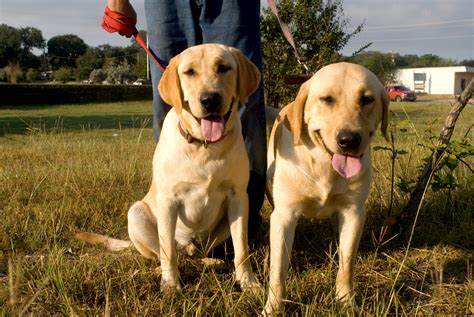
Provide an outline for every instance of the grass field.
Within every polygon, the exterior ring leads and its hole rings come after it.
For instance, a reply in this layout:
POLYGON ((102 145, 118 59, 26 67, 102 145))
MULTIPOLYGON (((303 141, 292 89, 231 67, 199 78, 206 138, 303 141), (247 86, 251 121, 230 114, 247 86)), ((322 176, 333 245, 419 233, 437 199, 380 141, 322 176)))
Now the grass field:
MULTIPOLYGON (((145 259, 132 249, 116 253, 76 241, 73 235, 79 231, 91 231, 127 239, 126 213, 130 205, 146 193, 151 177, 151 159, 154 148, 149 102, 129 102, 125 103, 0 108, 0 315, 173 315, 223 315, 236 316, 257 315, 263 307, 265 296, 263 292, 255 297, 242 293, 232 279, 232 262, 207 267, 197 259, 180 258, 180 271, 184 288, 181 294, 166 296, 159 292, 160 275, 158 262, 145 259)), ((390 177, 391 161, 389 151, 374 151, 374 183, 367 205, 369 213, 355 270, 356 299, 364 315, 375 316, 398 315, 474 315, 473 253, 474 247, 474 179, 471 171, 462 164, 455 172, 460 187, 436 192, 427 191, 409 249, 407 237, 385 235, 381 240, 380 229, 389 211, 391 186, 390 177)), ((284 314, 291 316, 353 315, 334 300, 334 284, 337 267, 337 238, 330 221, 321 222, 307 220, 299 224, 288 281, 288 298, 284 314)), ((424 145, 431 143, 430 137, 438 134, 450 106, 429 100, 427 95, 421 102, 391 104, 396 149, 406 151, 395 162, 395 181, 413 181, 429 151, 424 145)), ((266 203, 263 210, 264 226, 252 249, 252 264, 259 280, 265 287, 268 275, 268 219, 271 209, 266 203)), ((473 105, 466 108, 455 131, 455 138, 469 137, 472 143, 473 105)), ((395 186, 392 214, 399 212, 409 196, 395 186)), ((374 145, 389 146, 380 135, 374 145)), ((472 157, 466 160, 472 165, 472 157)))

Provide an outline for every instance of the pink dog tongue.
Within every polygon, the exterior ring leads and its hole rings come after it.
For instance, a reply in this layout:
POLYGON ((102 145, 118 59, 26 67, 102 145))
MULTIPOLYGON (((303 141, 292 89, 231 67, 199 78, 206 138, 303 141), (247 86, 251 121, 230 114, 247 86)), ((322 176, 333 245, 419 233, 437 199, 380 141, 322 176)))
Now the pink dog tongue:
POLYGON ((360 158, 338 154, 334 154, 332 160, 332 165, 335 171, 339 173, 342 176, 346 178, 350 178, 358 174, 361 170, 362 166, 360 158))
POLYGON ((207 141, 214 142, 218 141, 224 137, 224 131, 225 127, 224 118, 220 116, 210 116, 205 118, 201 118, 201 132, 203 136, 207 141))

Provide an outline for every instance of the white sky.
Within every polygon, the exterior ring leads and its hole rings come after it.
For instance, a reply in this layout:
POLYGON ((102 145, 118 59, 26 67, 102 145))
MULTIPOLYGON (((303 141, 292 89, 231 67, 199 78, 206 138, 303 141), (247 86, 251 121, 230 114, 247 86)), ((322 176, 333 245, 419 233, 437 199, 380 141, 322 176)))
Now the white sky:
MULTIPOLYGON (((349 43, 342 53, 348 55, 369 42, 374 42, 369 49, 385 52, 397 52, 403 55, 410 54, 422 55, 427 54, 434 54, 444 58, 449 58, 457 60, 474 59, 474 0, 343 0, 344 15, 353 27, 365 21, 364 30, 349 43)), ((131 40, 115 34, 110 34, 101 29, 100 25, 106 1, 90 0, 71 1, 67 0, 0 0, 0 24, 6 24, 17 28, 29 26, 37 28, 42 31, 43 37, 47 40, 55 35, 74 34, 80 37, 90 46, 97 46, 103 44, 125 46, 129 45, 131 40)), ((144 0, 131 0, 138 14, 138 29, 145 29, 145 20, 143 4, 144 0)))

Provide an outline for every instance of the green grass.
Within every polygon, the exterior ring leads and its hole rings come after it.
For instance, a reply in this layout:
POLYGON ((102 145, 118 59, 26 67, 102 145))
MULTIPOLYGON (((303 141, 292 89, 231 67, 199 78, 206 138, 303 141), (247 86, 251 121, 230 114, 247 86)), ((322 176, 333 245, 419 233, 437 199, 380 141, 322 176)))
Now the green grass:
MULTIPOLYGON (((121 103, 0 108, 0 286, 0 315, 30 314, 35 315, 229 315, 234 316, 257 315, 263 307, 265 297, 264 292, 254 297, 241 292, 232 279, 232 261, 216 267, 206 267, 196 259, 180 258, 180 272, 184 288, 181 294, 166 296, 159 292, 160 275, 157 262, 143 258, 134 249, 116 253, 76 241, 73 235, 79 231, 89 231, 127 238, 126 213, 130 205, 146 193, 151 179, 151 160, 154 148, 150 120, 150 102, 121 103)), ((473 266, 474 235, 473 212, 473 175, 464 165, 455 172, 461 187, 448 191, 428 192, 420 213, 412 244, 402 267, 407 239, 387 234, 380 240, 380 227, 386 219, 390 194, 390 157, 387 151, 373 151, 374 183, 367 205, 369 214, 355 270, 356 297, 364 315, 466 315, 474 313, 473 266)), ((305 220, 299 225, 288 281, 288 301, 285 307, 286 316, 353 315, 334 300, 334 284, 337 267, 336 234, 330 221, 305 220)), ((396 179, 414 179, 429 149, 419 145, 431 143, 430 136, 438 134, 449 106, 424 102, 392 104, 393 123, 405 122, 396 129, 396 147, 407 152, 395 162, 396 179)), ((265 228, 252 249, 253 266, 259 280, 266 286, 268 274, 268 218, 271 208, 266 204, 263 211, 265 228)), ((469 131, 474 113, 472 106, 467 106, 455 131, 455 137, 472 136, 469 131)), ((393 213, 400 211, 409 196, 395 187, 393 213)), ((376 145, 387 146, 381 137, 377 136, 376 145)))

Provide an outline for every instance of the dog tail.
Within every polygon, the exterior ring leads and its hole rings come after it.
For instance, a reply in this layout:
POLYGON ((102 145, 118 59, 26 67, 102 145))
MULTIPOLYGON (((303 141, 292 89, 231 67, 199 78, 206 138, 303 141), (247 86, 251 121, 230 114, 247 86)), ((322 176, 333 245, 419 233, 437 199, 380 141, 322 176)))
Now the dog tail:
POLYGON ((83 241, 93 244, 100 244, 104 246, 108 249, 112 251, 119 251, 130 247, 133 245, 131 241, 127 240, 121 240, 117 239, 107 236, 99 234, 86 232, 80 232, 75 235, 76 238, 83 241))

